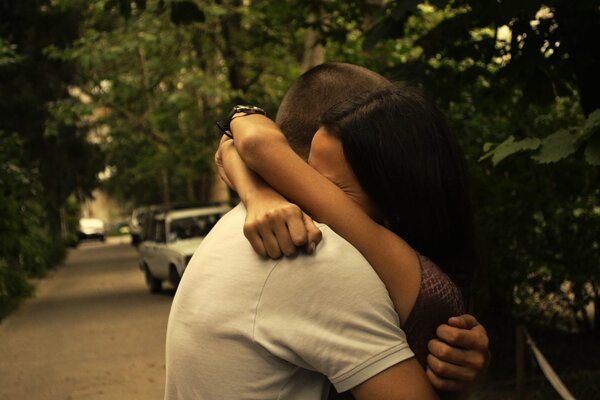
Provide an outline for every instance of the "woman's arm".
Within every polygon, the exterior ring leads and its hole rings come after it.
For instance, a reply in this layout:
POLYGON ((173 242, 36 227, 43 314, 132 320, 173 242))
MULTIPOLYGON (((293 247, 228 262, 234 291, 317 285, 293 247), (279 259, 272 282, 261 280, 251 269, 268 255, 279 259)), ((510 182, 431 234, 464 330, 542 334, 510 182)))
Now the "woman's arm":
POLYGON ((309 254, 313 253, 322 236, 321 232, 316 226, 310 217, 303 212, 299 207, 291 203, 269 186, 258 176, 247 167, 237 153, 231 140, 224 136, 216 153, 215 160, 220 176, 231 188, 237 191, 240 198, 247 208, 247 214, 244 229, 244 233, 257 253, 263 256, 278 258, 283 254, 289 256, 295 253, 298 246, 305 246, 305 251, 309 254), (253 229, 256 225, 260 229, 253 229))
POLYGON ((319 222, 326 223, 335 231, 351 243, 363 254, 386 285, 401 320, 405 320, 413 306, 419 290, 420 280, 420 270, 417 256, 407 243, 385 228, 376 223, 366 214, 334 184, 320 174, 294 153, 276 124, 266 117, 259 115, 250 115, 243 118, 235 118, 231 123, 235 146, 247 166, 258 174, 272 187, 284 196, 297 204, 319 222))

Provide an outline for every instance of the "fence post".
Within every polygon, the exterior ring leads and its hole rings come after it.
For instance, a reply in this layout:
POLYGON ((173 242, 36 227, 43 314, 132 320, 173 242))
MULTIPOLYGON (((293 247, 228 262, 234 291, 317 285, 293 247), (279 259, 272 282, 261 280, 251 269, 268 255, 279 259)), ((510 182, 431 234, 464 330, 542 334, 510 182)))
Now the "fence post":
POLYGON ((525 370, 526 352, 526 342, 523 328, 524 327, 520 324, 516 326, 516 350, 515 354, 516 366, 516 379, 515 377, 516 385, 516 392, 518 400, 525 400, 525 386, 526 374, 525 370))

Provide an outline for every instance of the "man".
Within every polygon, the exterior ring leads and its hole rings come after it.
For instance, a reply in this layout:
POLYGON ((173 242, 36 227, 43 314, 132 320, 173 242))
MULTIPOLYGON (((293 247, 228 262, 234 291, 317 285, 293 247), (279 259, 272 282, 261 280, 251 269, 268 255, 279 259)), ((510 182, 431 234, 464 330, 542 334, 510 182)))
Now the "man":
MULTIPOLYGON (((199 248, 190 262, 173 303, 167 335, 167 399, 240 398, 316 399, 326 397, 330 380, 339 392, 351 390, 357 398, 402 398, 418 392, 432 395, 398 325, 398 318, 383 284, 358 251, 327 227, 322 224, 323 240, 315 256, 302 255, 276 260, 267 260, 257 255, 241 233, 247 216, 243 206, 238 206, 218 223, 199 248)), ((325 64, 306 73, 295 83, 282 102, 277 120, 293 148, 305 158, 321 114, 333 104, 387 82, 384 78, 366 69, 345 64, 325 64)), ((459 338, 454 342, 464 349, 450 347, 441 340, 431 342, 428 375, 432 384, 441 389, 459 389, 483 368, 488 345, 484 330, 470 317, 463 317, 451 322, 458 327, 442 326, 437 331, 441 339, 459 338)), ((280 249, 288 255, 290 249, 280 249)))

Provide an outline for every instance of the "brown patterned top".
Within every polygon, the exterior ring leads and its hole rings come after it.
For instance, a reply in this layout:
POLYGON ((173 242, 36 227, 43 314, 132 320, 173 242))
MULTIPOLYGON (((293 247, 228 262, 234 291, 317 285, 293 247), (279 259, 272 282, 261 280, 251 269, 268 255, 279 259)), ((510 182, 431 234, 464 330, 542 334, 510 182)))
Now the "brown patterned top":
POLYGON ((464 314, 465 309, 461 292, 454 282, 431 261, 426 256, 418 255, 421 266, 421 281, 419 294, 413 307, 403 327, 409 344, 417 359, 424 368, 426 367, 426 359, 428 354, 427 343, 436 336, 436 330, 438 326, 447 322, 449 317, 464 314))
MULTIPOLYGON (((420 290, 414 305, 403 327, 407 340, 417 359, 424 369, 426 368, 426 359, 428 354, 427 343, 436 336, 436 330, 439 325, 446 323, 450 317, 464 314, 465 309, 461 292, 455 283, 430 260, 426 257, 418 254, 421 267, 421 279, 420 290)), ((328 399, 344 400, 353 398, 350 391, 339 394, 331 387, 328 399)))

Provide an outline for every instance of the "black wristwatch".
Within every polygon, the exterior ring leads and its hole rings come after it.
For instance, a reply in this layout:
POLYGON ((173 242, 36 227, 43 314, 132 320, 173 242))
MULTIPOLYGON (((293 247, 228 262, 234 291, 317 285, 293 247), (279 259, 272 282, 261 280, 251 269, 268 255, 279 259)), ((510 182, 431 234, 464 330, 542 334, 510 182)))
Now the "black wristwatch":
POLYGON ((222 132, 229 137, 233 139, 233 136, 231 132, 230 127, 231 122, 236 114, 240 113, 244 113, 244 115, 249 115, 256 114, 267 115, 264 109, 255 106, 245 105, 235 105, 228 115, 227 120, 222 127, 217 121, 217 125, 222 132))

